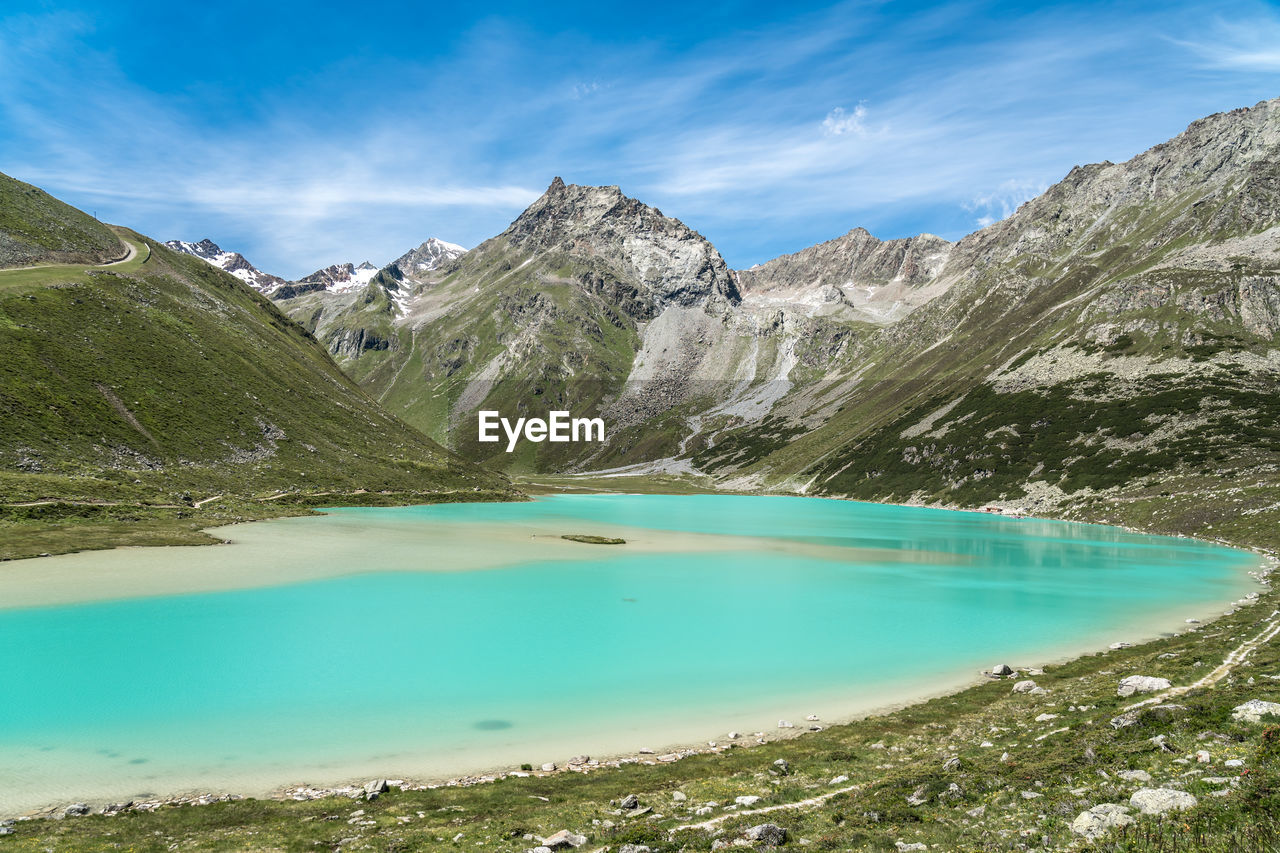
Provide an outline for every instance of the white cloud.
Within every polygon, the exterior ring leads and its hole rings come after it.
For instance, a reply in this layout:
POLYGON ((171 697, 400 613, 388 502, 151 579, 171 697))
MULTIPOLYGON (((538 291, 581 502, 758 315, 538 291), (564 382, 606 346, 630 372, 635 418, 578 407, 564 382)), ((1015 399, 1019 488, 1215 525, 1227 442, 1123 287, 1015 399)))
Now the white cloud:
POLYGON ((860 102, 851 112, 847 112, 843 107, 837 107, 828 114, 822 123, 823 133, 829 136, 837 136, 850 133, 861 134, 864 130, 862 122, 867 113, 865 106, 860 102))
POLYGON ((1273 14, 1261 14, 1246 22, 1216 20, 1204 39, 1174 42, 1191 50, 1200 56, 1204 66, 1215 69, 1245 72, 1280 72, 1280 19, 1273 14))
POLYGON ((1009 179, 1001 182, 993 191, 977 195, 961 205, 967 212, 980 214, 973 220, 977 228, 984 228, 1013 214, 1020 205, 1042 194, 1049 186, 1043 181, 1020 179, 1009 179))

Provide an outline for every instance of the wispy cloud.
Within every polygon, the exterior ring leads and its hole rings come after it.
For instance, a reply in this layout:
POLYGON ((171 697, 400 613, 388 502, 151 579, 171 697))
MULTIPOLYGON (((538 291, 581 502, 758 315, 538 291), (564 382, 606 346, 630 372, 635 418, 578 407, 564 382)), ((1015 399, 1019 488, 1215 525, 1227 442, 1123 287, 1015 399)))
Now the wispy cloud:
POLYGON ((962 205, 966 211, 978 214, 973 221, 976 226, 980 228, 990 225, 1013 214, 1019 206, 1043 193, 1049 186, 1042 181, 1009 179, 1003 182, 993 191, 977 195, 962 205))
POLYGON ((927 230, 953 237, 1002 217, 1080 162, 1124 159, 1176 133, 1201 114, 1248 104, 1280 65, 1280 23, 1264 6, 1206 10, 1193 4, 1136 11, 1098 4, 1018 12, 958 2, 902 13, 892 4, 854 0, 759 22, 746 15, 734 26, 706 26, 704 37, 672 46, 659 37, 620 38, 617 32, 493 11, 457 27, 426 53, 371 29, 365 49, 292 64, 279 80, 264 71, 247 91, 219 79, 158 84, 130 64, 118 30, 98 40, 93 16, 64 12, 0 17, 0 168, 160 238, 211 236, 273 272, 292 277, 337 260, 387 260, 430 235, 472 245, 502 229, 557 174, 577 183, 609 183, 682 219, 711 238, 734 266, 747 266, 863 225, 887 238, 927 230))
POLYGON ((863 129, 862 121, 866 116, 866 110, 865 105, 860 103, 851 111, 847 111, 842 107, 837 107, 828 113, 822 124, 823 133, 830 136, 838 136, 853 133, 861 133, 863 129))
POLYGON ((1280 17, 1262 13, 1246 22, 1215 21, 1204 38, 1195 40, 1176 40, 1199 56, 1203 65, 1209 68, 1248 72, 1280 72, 1280 17))

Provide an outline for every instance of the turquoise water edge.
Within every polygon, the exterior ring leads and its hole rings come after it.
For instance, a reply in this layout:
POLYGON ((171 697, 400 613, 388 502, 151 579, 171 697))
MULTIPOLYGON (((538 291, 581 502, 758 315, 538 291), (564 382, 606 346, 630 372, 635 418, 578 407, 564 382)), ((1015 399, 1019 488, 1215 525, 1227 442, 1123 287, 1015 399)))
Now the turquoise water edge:
POLYGON ((131 549, 11 563, 0 574, 0 814, 76 799, 123 799, 199 789, 262 793, 290 783, 332 784, 368 775, 426 778, 720 738, 730 729, 776 731, 778 718, 831 720, 960 685, 997 662, 1026 665, 1178 629, 1186 617, 1211 615, 1252 587, 1253 554, 1190 540, 1139 535, 1113 528, 908 507, 791 497, 575 495, 518 503, 332 509, 325 515, 224 528, 231 547, 131 549), (624 547, 564 543, 561 533, 620 535, 624 547))

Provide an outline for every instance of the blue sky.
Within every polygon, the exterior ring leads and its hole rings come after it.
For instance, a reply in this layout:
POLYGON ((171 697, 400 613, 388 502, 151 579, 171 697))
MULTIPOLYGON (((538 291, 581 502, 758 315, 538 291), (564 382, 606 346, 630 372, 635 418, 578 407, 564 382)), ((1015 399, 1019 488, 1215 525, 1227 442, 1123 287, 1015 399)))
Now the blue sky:
POLYGON ((9 0, 0 11, 0 169, 109 220, 161 239, 210 237, 270 272, 290 278, 344 260, 384 263, 431 235, 471 246, 499 232, 559 174, 571 183, 614 184, 704 233, 734 267, 745 267, 863 226, 884 239, 928 231, 954 239, 1008 213, 1082 162, 1125 159, 1180 132, 1196 117, 1280 96, 1280 5, 1255 2, 1165 3, 677 3, 317 3, 32 2, 9 0))

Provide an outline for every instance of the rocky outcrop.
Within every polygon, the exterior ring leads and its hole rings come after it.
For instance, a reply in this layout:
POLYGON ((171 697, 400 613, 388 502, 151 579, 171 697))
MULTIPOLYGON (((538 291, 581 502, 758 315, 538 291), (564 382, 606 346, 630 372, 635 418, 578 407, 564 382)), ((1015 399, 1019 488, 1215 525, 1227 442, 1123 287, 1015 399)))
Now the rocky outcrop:
POLYGON ((1135 675, 1126 677, 1120 681, 1117 690, 1117 696, 1126 697, 1139 693, 1150 693, 1168 689, 1172 686, 1168 679, 1149 676, 1135 675))
POLYGON ((1257 699, 1252 699, 1232 709, 1232 719, 1252 723, 1257 723, 1268 717, 1280 718, 1280 703, 1270 702, 1257 699))
POLYGON ((557 176, 546 192, 517 218, 499 237, 515 249, 539 254, 561 253, 587 262, 595 288, 605 287, 607 282, 633 284, 637 303, 646 306, 645 314, 654 315, 669 305, 689 306, 710 302, 727 305, 737 304, 741 299, 735 282, 719 252, 698 233, 660 211, 624 195, 617 186, 589 186, 567 185, 557 176))
POLYGON ((1091 841, 1109 832, 1113 829, 1135 823, 1134 818, 1128 814, 1130 807, 1109 803, 1105 803, 1094 806, 1077 816, 1071 823, 1071 832, 1091 841))
POLYGON ((743 292, 755 292, 798 287, 817 289, 827 286, 881 286, 897 282, 914 288, 936 278, 945 266, 953 244, 932 234, 923 234, 909 238, 881 241, 859 226, 844 235, 791 254, 782 256, 750 269, 734 272, 743 292))
POLYGON ((1180 811, 1194 808, 1198 803, 1197 798, 1186 792, 1174 789, 1164 788, 1141 788, 1130 797, 1130 804, 1144 814, 1153 815, 1159 815, 1171 811, 1180 811))

